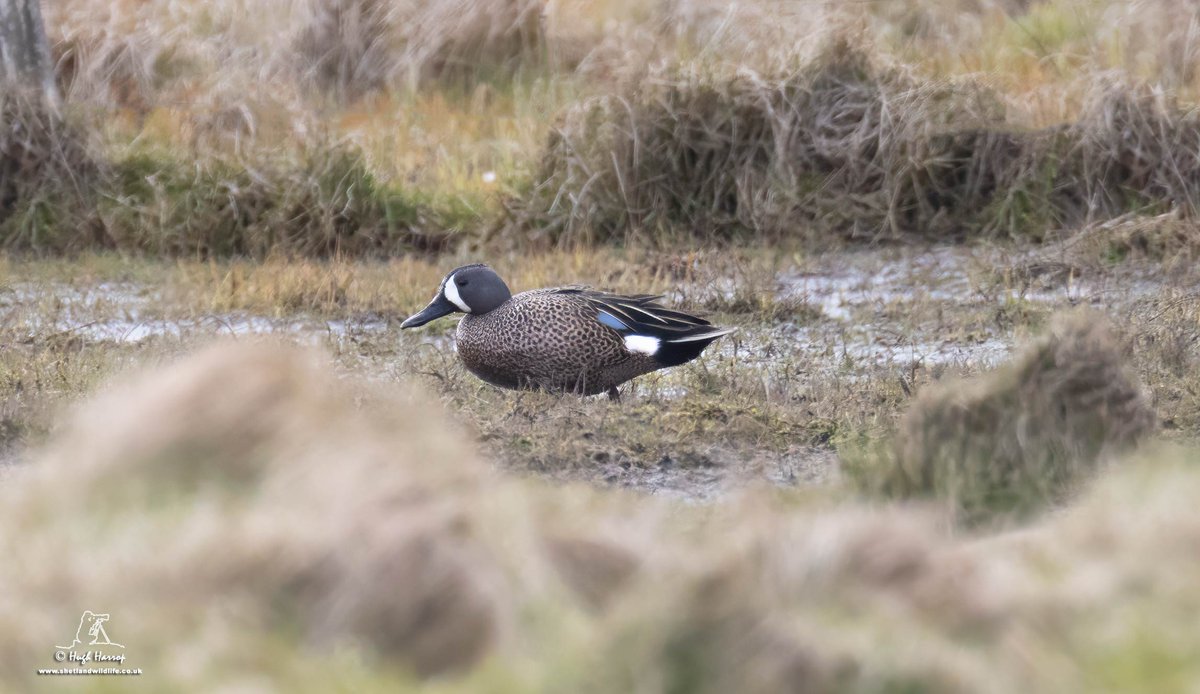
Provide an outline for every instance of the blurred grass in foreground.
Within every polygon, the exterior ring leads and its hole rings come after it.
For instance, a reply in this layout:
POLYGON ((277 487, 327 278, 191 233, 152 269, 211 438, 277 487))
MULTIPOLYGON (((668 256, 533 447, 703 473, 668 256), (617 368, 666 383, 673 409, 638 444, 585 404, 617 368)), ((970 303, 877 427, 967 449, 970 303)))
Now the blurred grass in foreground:
MULTIPOLYGON (((35 667, 53 667, 52 647, 85 608, 101 607, 112 616, 108 631, 123 638, 128 665, 144 668, 138 685, 198 691, 264 682, 312 692, 349 681, 366 690, 428 687, 433 691, 877 691, 903 685, 923 691, 1157 690, 1200 678, 1185 635, 1195 621, 1200 564, 1193 560, 1200 481, 1185 450, 1154 449, 1107 472, 1069 508, 1020 532, 980 537, 955 533, 932 508, 865 505, 760 489, 716 506, 681 506, 659 500, 497 477, 416 394, 332 380, 319 356, 274 345, 245 343, 214 348, 111 389, 80 410, 31 467, 16 471, 0 488, 4 591, 0 598, 0 645, 21 668, 5 669, 5 688, 26 689, 40 682, 35 667)), ((83 679, 78 685, 105 691, 111 680, 83 679)))

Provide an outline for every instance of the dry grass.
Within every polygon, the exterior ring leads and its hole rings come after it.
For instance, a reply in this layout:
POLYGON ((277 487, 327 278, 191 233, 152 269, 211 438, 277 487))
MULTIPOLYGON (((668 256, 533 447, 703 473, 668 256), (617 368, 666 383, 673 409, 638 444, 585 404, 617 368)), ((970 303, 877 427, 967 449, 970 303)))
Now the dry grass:
MULTIPOLYGON (((496 151, 458 172, 432 176, 453 193, 434 193, 400 183, 407 164, 376 162, 352 143, 310 136, 302 145, 278 147, 255 139, 256 119, 248 112, 215 110, 205 126, 192 125, 194 166, 146 147, 120 153, 111 166, 114 176, 95 176, 76 191, 90 233, 75 234, 47 204, 22 200, 18 206, 25 227, 8 236, 11 247, 49 252, 98 247, 171 255, 385 255, 401 250, 441 250, 457 231, 470 241, 504 247, 645 240, 664 245, 681 236, 713 241, 750 235, 820 244, 835 238, 855 240, 991 237, 1041 239, 1055 229, 1139 211, 1170 212, 1191 220, 1200 201, 1200 121, 1161 92, 1120 81, 1098 81, 1083 115, 1069 126, 1027 131, 1009 121, 999 96, 973 82, 929 82, 839 39, 801 70, 776 76, 689 63, 646 78, 626 94, 590 98, 569 112, 552 136, 533 185, 478 190, 489 164, 520 172, 519 157, 496 151), (496 227, 497 194, 506 189, 510 221, 496 227), (234 133, 223 146, 204 139, 207 128, 234 133)), ((379 147, 387 141, 369 128, 355 137, 379 147)))
POLYGON ((707 571, 649 596, 628 612, 596 660, 631 664, 602 670, 598 691, 625 691, 649 681, 666 691, 973 691, 1150 690, 1190 685, 1198 674, 1179 641, 1195 614, 1190 577, 1198 568, 1190 558, 1175 563, 1181 544, 1194 540, 1196 515, 1189 500, 1197 477, 1184 466, 1147 461, 1110 476, 1064 515, 1024 533, 975 540, 951 539, 941 522, 911 510, 815 509, 752 512, 740 507, 736 549, 719 552, 707 571))
POLYGON ((734 5, 706 0, 666 0, 657 3, 502 0, 376 3, 359 0, 276 0, 252 4, 260 23, 238 21, 251 8, 241 0, 192 3, 54 0, 47 6, 47 26, 60 58, 62 79, 73 97, 141 109, 161 104, 162 98, 190 98, 222 81, 272 79, 292 94, 300 82, 323 84, 323 98, 438 85, 444 77, 454 86, 548 68, 567 74, 577 63, 589 79, 605 79, 669 56, 709 56, 756 65, 804 52, 834 27, 853 27, 878 46, 942 75, 994 72, 1012 89, 1035 100, 1070 83, 1072 74, 1121 69, 1141 79, 1161 79, 1172 88, 1191 89, 1196 76, 1189 66, 1196 49, 1196 13, 1186 0, 1153 0, 1133 3, 1068 0, 1035 3, 988 0, 867 4, 841 7, 829 4, 783 5, 765 0, 751 0, 734 5))
POLYGON ((1200 398, 1200 392, 1194 385, 1200 375, 1200 353, 1197 349, 1197 341, 1200 337, 1200 307, 1194 289, 1177 289, 1148 304, 1131 322, 1133 353, 1145 381, 1154 385, 1155 406, 1161 413, 1165 433, 1190 438, 1190 431, 1197 418, 1196 406, 1200 398))
POLYGON ((1180 108, 1170 95, 1159 89, 1117 81, 1100 84, 1093 93, 1075 129, 1078 133, 1077 153, 1082 162, 1076 174, 1081 180, 1075 184, 1092 208, 1104 212, 1147 209, 1168 210, 1177 209, 1186 216, 1194 217, 1200 206, 1200 116, 1194 111, 1180 108))
POLYGON ((97 225, 88 208, 93 188, 102 177, 103 165, 96 156, 87 131, 53 111, 38 96, 7 89, 0 97, 0 244, 7 247, 39 247, 47 242, 45 236, 62 228, 70 228, 84 245, 96 243, 97 225))
POLYGON ((361 153, 343 143, 315 144, 293 154, 247 161, 208 160, 191 166, 173 160, 135 153, 120 163, 114 194, 99 205, 113 247, 166 256, 246 256, 260 258, 273 254, 288 256, 380 256, 408 249, 429 251, 444 248, 466 211, 456 220, 411 193, 380 182, 365 165, 361 153))
MULTIPOLYGON (((166 286, 166 302, 190 311, 248 311, 256 314, 286 316, 298 313, 334 317, 366 313, 405 318, 427 301, 449 268, 478 260, 480 256, 468 253, 454 256, 407 255, 382 262, 364 262, 345 259, 313 260, 273 258, 260 262, 241 261, 179 264, 167 277, 156 275, 152 281, 166 286)), ((666 270, 646 261, 646 254, 635 251, 605 248, 530 254, 491 254, 487 259, 515 291, 577 283, 610 288, 631 287, 660 292, 672 289, 673 278, 666 270)), ((751 252, 742 257, 715 257, 708 259, 702 270, 704 278, 715 278, 747 267, 746 273, 763 272, 761 265, 771 265, 751 252)))
POLYGON ((1061 241, 1048 245, 1040 255, 1047 260, 1052 259, 1073 267, 1096 269, 1122 261, 1149 261, 1159 264, 1165 271, 1173 273, 1185 272, 1200 255, 1200 237, 1196 233, 1197 222, 1174 209, 1160 214, 1130 213, 1088 224, 1070 233, 1061 241))
POLYGON ((487 468, 421 400, 335 379, 313 354, 259 343, 216 347, 110 390, 81 409, 32 466, 3 480, 0 541, 4 554, 0 642, 19 667, 4 670, 5 688, 28 689, 82 609, 100 608, 113 616, 107 628, 147 684, 179 691, 266 684, 309 692, 352 681, 359 690, 524 691, 872 691, 900 687, 934 691, 1156 690, 1200 677, 1190 653, 1198 566, 1186 549, 1196 541, 1195 495, 1200 481, 1185 453, 1163 451, 1112 471, 1062 514, 1016 534, 979 538, 954 537, 945 519, 908 508, 877 508, 757 491, 723 504, 698 507, 503 479, 487 468))
MULTIPOLYGON (((470 242, 502 241, 501 247, 646 237, 669 245, 680 234, 709 241, 746 234, 814 240, 985 236, 1041 239, 1054 230, 1136 211, 1193 213, 1197 202, 1196 119, 1174 97, 1190 98, 1190 23, 1169 21, 1178 2, 1141 3, 1136 12, 1112 4, 1088 8, 1073 0, 1035 4, 992 2, 916 3, 904 7, 790 8, 757 1, 728 6, 701 0, 672 1, 640 8, 619 0, 586 5, 515 0, 405 2, 276 0, 254 5, 255 24, 237 21, 251 10, 240 0, 206 3, 58 1, 47 12, 65 90, 77 109, 90 110, 115 162, 127 157, 129 140, 152 143, 179 160, 199 159, 203 176, 174 175, 179 188, 200 188, 197 201, 178 190, 154 190, 155 204, 128 215, 132 229, 93 229, 87 244, 160 252, 262 255, 276 240, 255 230, 244 240, 215 243, 203 230, 228 226, 227 210, 189 226, 188 206, 220 207, 222 183, 236 187, 234 206, 297 212, 282 222, 250 212, 249 226, 300 226, 280 232, 282 253, 379 252, 378 238, 464 229, 470 242), (404 219, 345 243, 344 225, 322 208, 349 201, 312 185, 325 169, 309 155, 346 136, 356 143, 371 178, 397 189, 423 220, 404 219), (172 225, 168 233, 134 237, 158 218, 172 225), (565 109, 543 152, 547 122, 565 109), (281 150, 309 162, 279 166, 281 150), (1051 95, 1066 95, 1060 105, 1042 103, 1051 95), (1160 46, 1146 39, 1157 31, 1166 37, 1160 46)), ((101 190, 100 198, 146 200, 147 190, 101 190)), ((75 238, 48 221, 37 238, 75 238)), ((347 223, 375 227, 378 220, 355 213, 347 223)))
POLYGON ((923 390, 898 425, 894 452, 873 464, 860 464, 852 471, 861 486, 895 498, 932 497, 946 501, 966 523, 1018 519, 1062 501, 1106 461, 1146 437, 1156 426, 1156 417, 1137 378, 1131 374, 1120 349, 1099 315, 1079 313, 1059 317, 1048 333, 1009 364, 987 375, 965 383, 952 382, 923 390))
MULTIPOLYGON (((87 603, 121 616, 124 639, 154 681, 199 689, 247 676, 276 648, 335 653, 344 648, 362 652, 368 668, 429 675, 475 664, 511 630, 523 604, 543 599, 571 599, 570 585, 586 574, 588 600, 609 592, 598 572, 611 565, 614 585, 628 576, 630 559, 619 547, 563 529, 552 560, 522 517, 520 493, 495 480, 450 430, 425 419, 415 398, 379 398, 340 386, 313 355, 269 345, 242 344, 213 348, 106 393, 82 410, 35 466, 5 486, 5 548, 15 560, 6 564, 5 620, 42 613, 4 643, 23 660, 40 661, 40 639, 55 639, 54 624, 87 603), (55 494, 65 475, 79 485, 79 494, 55 494), (197 648, 203 655, 203 669, 188 666, 197 648), (560 570, 571 575, 560 588, 552 587, 560 570)), ((275 672, 298 684, 306 669, 290 664, 275 672)), ((34 681, 32 671, 12 674, 8 684, 34 681)))
POLYGON ((835 46, 802 73, 775 78, 743 70, 733 74, 714 73, 702 63, 687 64, 670 73, 649 75, 630 93, 593 98, 569 110, 552 134, 519 223, 552 240, 589 241, 681 226, 705 237, 740 228, 775 237, 796 224, 813 221, 801 211, 821 197, 822 187, 837 188, 839 183, 823 180, 848 168, 841 185, 853 189, 867 175, 876 188, 883 183, 872 160, 881 138, 892 131, 882 124, 885 85, 864 55, 846 46, 835 46))
POLYGON ((482 81, 511 79, 515 74, 557 65, 542 2, 530 0, 447 0, 430 3, 410 1, 388 3, 369 0, 274 0, 262 3, 227 0, 209 3, 55 1, 48 4, 47 26, 69 98, 99 105, 128 109, 143 116, 158 107, 178 104, 233 83, 246 87, 269 79, 289 97, 308 96, 314 105, 342 105, 373 93, 410 91, 431 84, 456 87, 482 81))
MULTIPOLYGON (((377 3, 375 11, 363 4, 282 0, 260 3, 83 2, 60 0, 47 7, 47 22, 69 104, 102 136, 109 159, 119 161, 147 147, 181 164, 198 159, 202 170, 226 167, 229 180, 278 171, 281 151, 296 160, 348 139, 368 160, 370 174, 382 184, 403 190, 411 205, 437 209, 420 210, 422 233, 460 227, 495 207, 490 199, 520 168, 546 109, 553 109, 570 86, 554 81, 538 87, 543 67, 553 75, 557 59, 543 48, 541 2, 377 3), (518 51, 510 65, 496 62, 509 48, 518 51), (454 218, 444 225, 437 219, 443 211, 454 218), (433 90, 414 92, 432 79, 433 90)), ((271 197, 310 196, 309 173, 290 163, 266 191, 271 197), (296 192, 279 189, 294 184, 296 192)), ((100 195, 137 197, 141 191, 103 190, 100 195)), ((170 237, 183 241, 189 230, 172 228, 170 237)), ((188 205, 188 201, 169 200, 167 206, 188 205)))
POLYGON ((1117 220, 1105 229, 1104 234, 1107 238, 1108 253, 1119 258, 1134 257, 1149 258, 1169 265, 1194 263, 1200 256, 1200 248, 1197 248, 1196 223, 1182 218, 1176 211, 1149 217, 1135 216, 1117 220))
POLYGON ((647 76, 626 92, 587 100, 569 110, 551 136, 532 189, 513 205, 518 211, 515 227, 540 238, 567 243, 612 240, 673 231, 707 239, 749 234, 770 239, 792 236, 814 241, 836 236, 849 239, 998 237, 1041 239, 1051 230, 1141 209, 1176 210, 1190 218, 1200 200, 1200 162, 1194 156, 1200 131, 1195 116, 1158 90, 1113 80, 1097 81, 1076 123, 1031 131, 1009 118, 1001 96, 973 81, 939 82, 921 78, 887 63, 840 37, 799 71, 758 72, 743 66, 725 69, 708 62, 687 63, 647 76))
POLYGON ((985 74, 1013 97, 1013 101, 1037 125, 1049 125, 1077 118, 1084 105, 1087 79, 1093 74, 1118 71, 1138 80, 1152 81, 1195 98, 1198 86, 1193 65, 1196 48, 1197 8, 1187 0, 1145 0, 1133 2, 1092 2, 1088 0, 1057 0, 1038 2, 967 0, 960 2, 871 3, 866 22, 879 45, 887 46, 903 59, 940 75, 985 74))
MULTIPOLYGON (((445 248, 454 236, 476 217, 474 212, 452 201, 439 201, 378 180, 353 145, 315 141, 298 150, 249 157, 219 157, 201 154, 190 162, 156 151, 130 151, 117 161, 100 164, 88 158, 71 134, 56 131, 67 126, 43 124, 30 138, 10 143, 5 161, 10 172, 7 211, 0 236, 9 249, 51 255, 101 249, 168 257, 289 257, 380 256, 406 251, 435 251, 445 248)), ((13 120, 13 132, 22 133, 21 121, 13 120)))
POLYGON ((481 79, 503 79, 540 62, 547 54, 542 2, 533 0, 463 0, 389 3, 376 0, 314 0, 307 4, 307 17, 293 44, 301 58, 302 77, 325 95, 341 100, 353 99, 371 91, 402 88, 415 89, 430 82, 472 84, 481 79))

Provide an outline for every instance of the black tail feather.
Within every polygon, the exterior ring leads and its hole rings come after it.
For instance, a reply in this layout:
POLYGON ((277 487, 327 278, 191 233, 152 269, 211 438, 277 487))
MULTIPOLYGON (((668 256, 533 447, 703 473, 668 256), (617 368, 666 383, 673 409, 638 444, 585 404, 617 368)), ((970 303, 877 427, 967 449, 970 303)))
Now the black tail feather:
POLYGON ((683 341, 663 340, 654 355, 654 360, 666 367, 680 365, 698 357, 709 344, 731 331, 719 331, 704 336, 683 341))

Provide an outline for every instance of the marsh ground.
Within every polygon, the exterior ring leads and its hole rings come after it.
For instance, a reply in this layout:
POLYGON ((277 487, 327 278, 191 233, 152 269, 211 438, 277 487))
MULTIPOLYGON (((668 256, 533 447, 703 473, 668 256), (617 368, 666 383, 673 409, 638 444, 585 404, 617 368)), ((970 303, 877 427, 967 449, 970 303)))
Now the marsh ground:
POLYGON ((581 480, 707 500, 746 484, 810 485, 827 483, 838 474, 838 448, 884 432, 922 386, 947 377, 985 372, 1043 329, 1050 314, 1085 305, 1111 316, 1141 377, 1153 392, 1166 431, 1186 439, 1200 434, 1200 410, 1190 378, 1195 375, 1193 298, 1200 289, 1200 278, 1190 266, 1170 268, 1146 259, 1114 263, 1065 247, 1008 245, 907 246, 808 253, 767 249, 698 253, 583 251, 490 259, 515 288, 582 282, 617 291, 662 293, 666 301, 740 329, 695 363, 638 379, 627 387, 622 402, 497 390, 467 374, 454 358, 451 318, 417 331, 399 331, 399 321, 422 305, 443 271, 467 257, 423 261, 258 263, 125 261, 103 256, 49 262, 7 263, 0 291, 7 348, 1 362, 5 458, 20 460, 20 448, 43 439, 59 412, 112 374, 136 364, 165 360, 216 338, 247 339, 262 335, 328 349, 344 371, 374 382, 419 381, 448 417, 467 426, 487 456, 506 469, 562 480, 581 480))

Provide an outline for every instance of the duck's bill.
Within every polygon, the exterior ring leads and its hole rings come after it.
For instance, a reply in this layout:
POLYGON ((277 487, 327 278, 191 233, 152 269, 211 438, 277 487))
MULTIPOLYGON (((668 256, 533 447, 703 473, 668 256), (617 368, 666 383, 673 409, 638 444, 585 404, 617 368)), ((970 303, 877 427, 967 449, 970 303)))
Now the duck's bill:
POLYGON ((438 318, 442 317, 459 310, 455 305, 439 294, 434 300, 421 311, 405 320, 401 325, 401 329, 416 327, 424 325, 438 318))

